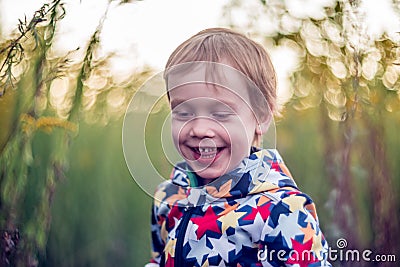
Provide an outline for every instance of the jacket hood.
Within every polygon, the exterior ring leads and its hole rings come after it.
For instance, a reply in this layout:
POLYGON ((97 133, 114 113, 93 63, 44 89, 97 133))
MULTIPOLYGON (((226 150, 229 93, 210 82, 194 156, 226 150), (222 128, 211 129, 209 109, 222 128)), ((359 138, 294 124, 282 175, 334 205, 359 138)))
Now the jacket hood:
POLYGON ((239 166, 230 172, 218 178, 206 185, 199 187, 190 187, 193 182, 193 173, 190 175, 190 168, 186 162, 178 163, 174 169, 172 175, 172 183, 186 189, 187 198, 181 200, 182 204, 188 206, 198 206, 217 201, 225 201, 227 197, 229 199, 241 198, 249 195, 276 190, 283 187, 291 187, 297 189, 296 185, 277 150, 273 149, 259 149, 253 148, 250 156, 243 159, 239 166))

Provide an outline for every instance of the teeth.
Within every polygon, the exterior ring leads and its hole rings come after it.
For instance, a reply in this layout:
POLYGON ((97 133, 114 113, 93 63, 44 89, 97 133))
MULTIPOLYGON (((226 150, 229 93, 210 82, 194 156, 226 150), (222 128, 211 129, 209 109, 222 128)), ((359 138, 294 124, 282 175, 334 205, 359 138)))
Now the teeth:
POLYGON ((217 150, 217 148, 215 147, 199 147, 199 152, 202 153, 216 152, 217 150))

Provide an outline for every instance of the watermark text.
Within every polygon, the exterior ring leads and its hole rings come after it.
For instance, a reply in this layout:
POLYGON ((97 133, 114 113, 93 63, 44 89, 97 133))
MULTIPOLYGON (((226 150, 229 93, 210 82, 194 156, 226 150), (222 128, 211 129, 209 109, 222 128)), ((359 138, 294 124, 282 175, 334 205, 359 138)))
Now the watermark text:
MULTIPOLYGON (((324 258, 331 262, 337 261, 348 262, 396 262, 397 260, 395 254, 376 253, 372 250, 368 249, 361 250, 355 249, 347 249, 348 244, 346 239, 341 238, 336 241, 336 248, 329 247, 324 253, 324 258)), ((311 262, 317 260, 317 255, 313 251, 309 250, 305 250, 300 252, 295 250, 282 250, 270 249, 266 248, 264 249, 260 249, 257 256, 259 261, 272 261, 276 260, 283 261, 288 261, 288 260, 296 262, 299 261, 309 261, 311 262)))

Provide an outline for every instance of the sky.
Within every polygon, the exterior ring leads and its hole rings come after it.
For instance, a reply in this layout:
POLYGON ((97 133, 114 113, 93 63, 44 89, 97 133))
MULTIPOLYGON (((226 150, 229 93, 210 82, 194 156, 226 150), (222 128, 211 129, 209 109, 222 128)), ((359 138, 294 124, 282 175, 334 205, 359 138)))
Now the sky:
MULTIPOLYGON (((170 54, 180 43, 199 31, 206 28, 220 26, 225 26, 221 20, 222 8, 229 0, 143 0, 121 5, 112 4, 110 8, 104 25, 102 37, 103 53, 113 52, 117 54, 117 59, 114 65, 114 71, 127 74, 146 64, 151 66, 157 70, 162 70, 170 54)), ((83 46, 93 33, 106 9, 108 0, 65 0, 66 16, 59 24, 59 36, 63 37, 53 44, 60 51, 69 51, 83 46)), ((390 7, 391 0, 363 0, 362 5, 367 17, 366 26, 371 36, 378 36, 384 31, 400 31, 400 22, 398 14, 394 13, 390 7)), ((47 0, 34 1, 30 0, 0 0, 0 24, 2 36, 6 36, 15 29, 19 19, 26 15, 29 21, 33 13, 47 0)), ((287 86, 287 77, 296 66, 293 53, 283 49, 270 51, 271 57, 277 72, 281 96, 288 93, 284 91, 287 86)), ((315 0, 286 0, 292 13, 299 17, 312 15, 318 17, 322 11, 321 7, 317 5, 315 0)), ((333 0, 319 0, 319 5, 328 5, 333 0)), ((245 4, 252 3, 246 0, 245 4)))
MULTIPOLYGON (((177 45, 195 33, 205 28, 219 26, 218 20, 220 16, 222 5, 227 1, 223 0, 144 0, 122 5, 112 4, 104 25, 102 42, 106 51, 115 51, 124 55, 126 51, 136 50, 139 60, 138 64, 146 63, 157 68, 163 67, 169 55, 177 45)), ((67 51, 74 49, 83 44, 94 31, 101 17, 105 12, 108 0, 65 0, 67 13, 64 19, 60 21, 59 27, 63 37, 61 42, 57 43, 58 48, 67 51)), ((14 29, 19 18, 23 18, 25 13, 30 19, 34 10, 38 9, 43 1, 21 0, 0 0, 0 24, 5 34, 14 29)))

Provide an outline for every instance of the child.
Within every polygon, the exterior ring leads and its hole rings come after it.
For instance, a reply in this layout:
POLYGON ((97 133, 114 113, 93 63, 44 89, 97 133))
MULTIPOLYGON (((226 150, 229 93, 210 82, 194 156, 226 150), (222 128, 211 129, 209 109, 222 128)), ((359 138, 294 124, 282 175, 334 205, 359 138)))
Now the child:
POLYGON ((171 174, 171 180, 162 183, 156 191, 152 214, 152 261, 145 266, 331 266, 327 261, 328 246, 320 229, 314 205, 310 197, 298 190, 276 149, 260 149, 263 134, 268 128, 276 111, 276 79, 274 70, 268 55, 260 45, 243 35, 227 29, 214 28, 202 31, 182 43, 172 54, 167 62, 165 76, 172 113, 172 135, 175 146, 185 161, 177 164, 171 174))

